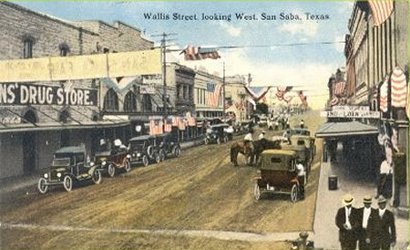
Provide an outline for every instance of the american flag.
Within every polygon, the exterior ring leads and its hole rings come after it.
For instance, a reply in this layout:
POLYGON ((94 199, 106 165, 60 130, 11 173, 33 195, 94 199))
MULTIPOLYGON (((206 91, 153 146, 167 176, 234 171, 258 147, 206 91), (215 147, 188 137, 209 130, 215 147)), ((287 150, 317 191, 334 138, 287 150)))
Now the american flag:
POLYGON ((185 123, 184 118, 180 117, 178 117, 178 126, 179 130, 185 130, 185 123))
POLYGON ((151 135, 155 135, 162 134, 163 132, 163 121, 159 119, 151 119, 149 125, 150 130, 149 133, 151 135))
POLYGON ((346 82, 344 81, 340 81, 336 83, 335 83, 332 88, 333 88, 333 95, 339 96, 343 96, 345 91, 346 86, 346 82))
POLYGON ((400 68, 396 67, 393 71, 391 77, 391 105, 394 107, 406 107, 407 101, 407 88, 406 77, 402 70, 400 68))
POLYGON ((172 127, 173 119, 171 118, 167 118, 165 119, 164 130, 166 132, 170 132, 172 131, 172 127))
POLYGON ((386 77, 385 80, 380 87, 380 97, 379 106, 381 111, 383 112, 387 112, 388 110, 388 77, 386 77))
POLYGON ((179 118, 175 116, 171 116, 173 117, 168 117, 172 119, 172 126, 177 127, 178 127, 179 122, 179 118))
POLYGON ((216 59, 220 58, 220 55, 219 55, 217 50, 212 48, 208 48, 194 47, 190 45, 189 45, 180 53, 184 53, 185 60, 200 60, 209 58, 210 59, 216 59))
POLYGON ((306 97, 303 93, 303 91, 299 91, 298 95, 299 95, 301 101, 304 106, 308 106, 307 99, 307 95, 306 97))
POLYGON ((189 117, 187 118, 188 126, 196 126, 196 121, 194 117, 189 117))
POLYGON ((277 91, 276 95, 279 101, 280 100, 284 100, 284 97, 287 92, 291 91, 293 87, 291 86, 278 86, 277 89, 277 91))
POLYGON ((222 84, 219 84, 207 83, 207 88, 205 96, 206 100, 206 104, 211 107, 217 107, 219 102, 219 99, 222 88, 222 84))
POLYGON ((330 106, 334 106, 338 104, 339 102, 339 98, 335 96, 335 97, 332 98, 330 102, 330 106))
POLYGON ((393 10, 393 0, 368 0, 371 9, 374 21, 374 26, 378 26, 385 22, 390 16, 393 10))

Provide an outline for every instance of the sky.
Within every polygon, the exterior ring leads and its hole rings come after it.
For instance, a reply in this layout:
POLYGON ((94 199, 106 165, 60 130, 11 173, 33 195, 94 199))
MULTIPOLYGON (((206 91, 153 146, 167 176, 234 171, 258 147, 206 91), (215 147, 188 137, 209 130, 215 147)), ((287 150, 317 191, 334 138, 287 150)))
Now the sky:
POLYGON ((174 49, 182 49, 187 45, 218 48, 221 58, 216 60, 210 59, 198 61, 185 61, 182 55, 177 52, 167 54, 167 61, 173 61, 192 67, 201 67, 212 73, 222 74, 224 62, 226 75, 251 75, 252 79, 251 86, 295 86, 293 90, 303 90, 308 99, 310 107, 322 109, 327 98, 327 80, 338 68, 345 66, 344 47, 344 38, 348 31, 348 21, 351 16, 353 5, 353 1, 311 2, 302 1, 242 2, 135 2, 131 1, 73 2, 28 2, 20 1, 16 3, 32 10, 70 21, 83 20, 101 20, 110 24, 118 20, 140 29, 146 38, 158 44, 161 38, 157 34, 171 33, 168 44, 174 49), (240 20, 239 15, 249 16, 248 20, 240 20), (189 18, 195 18, 198 20, 184 20, 182 16, 189 18), (228 46, 240 46, 240 48, 225 48, 228 46), (314 16, 314 18, 307 17, 307 13, 314 16), (321 44, 328 41, 331 44, 321 44), (157 19, 152 19, 155 14, 157 19))

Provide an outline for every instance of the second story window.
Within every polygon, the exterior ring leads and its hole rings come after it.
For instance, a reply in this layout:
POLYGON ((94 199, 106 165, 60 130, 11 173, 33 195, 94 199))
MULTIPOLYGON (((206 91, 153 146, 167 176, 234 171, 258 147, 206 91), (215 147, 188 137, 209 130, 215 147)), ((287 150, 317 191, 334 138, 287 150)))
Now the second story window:
POLYGON ((67 56, 70 51, 70 50, 67 44, 64 43, 59 45, 60 56, 67 56))
POLYGON ((24 59, 28 58, 32 58, 33 56, 33 39, 29 38, 26 38, 23 42, 24 46, 23 51, 23 57, 24 59))

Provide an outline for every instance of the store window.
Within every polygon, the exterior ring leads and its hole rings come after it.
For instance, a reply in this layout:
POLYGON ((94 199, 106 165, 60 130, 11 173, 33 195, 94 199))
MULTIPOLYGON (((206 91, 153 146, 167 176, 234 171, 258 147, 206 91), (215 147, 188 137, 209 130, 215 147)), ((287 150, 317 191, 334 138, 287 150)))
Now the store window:
POLYGON ((34 57, 33 56, 33 48, 34 40, 31 38, 26 38, 23 42, 23 47, 24 45, 23 52, 23 58, 25 59, 34 57))
POLYGON ((63 43, 59 45, 60 56, 67 56, 70 51, 69 46, 67 44, 63 43))
POLYGON ((104 111, 117 111, 119 110, 118 97, 116 92, 112 89, 112 88, 108 90, 104 98, 104 108, 103 106, 104 111))

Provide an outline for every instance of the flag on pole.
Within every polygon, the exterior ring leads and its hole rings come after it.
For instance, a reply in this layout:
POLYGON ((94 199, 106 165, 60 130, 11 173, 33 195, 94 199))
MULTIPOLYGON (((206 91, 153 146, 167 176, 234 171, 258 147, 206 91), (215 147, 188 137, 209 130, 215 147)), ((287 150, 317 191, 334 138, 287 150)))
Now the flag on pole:
POLYGON ((278 86, 277 89, 277 91, 276 95, 279 101, 280 100, 284 100, 284 97, 287 92, 291 91, 293 87, 291 86, 278 86))
POLYGON ((209 59, 219 59, 220 57, 217 50, 213 48, 208 48, 194 47, 190 45, 189 45, 183 50, 182 50, 180 54, 184 53, 185 60, 198 60, 209 59))
POLYGON ((374 26, 378 26, 385 22, 390 16, 393 10, 393 0, 368 0, 374 21, 374 26))
POLYGON ((267 93, 270 89, 272 87, 251 87, 245 86, 245 89, 248 94, 253 98, 255 102, 258 102, 259 100, 264 98, 267 93))
POLYGON ((406 78, 404 72, 398 67, 396 67, 393 71, 391 77, 391 105, 394 107, 406 107, 407 101, 407 87, 406 78))
POLYGON ((381 111, 383 112, 387 112, 388 110, 388 77, 386 77, 384 81, 380 87, 380 97, 379 106, 381 111))
POLYGON ((208 82, 207 85, 207 87, 205 95, 206 105, 207 105, 211 107, 217 107, 219 103, 220 95, 222 88, 222 84, 216 84, 208 82))

